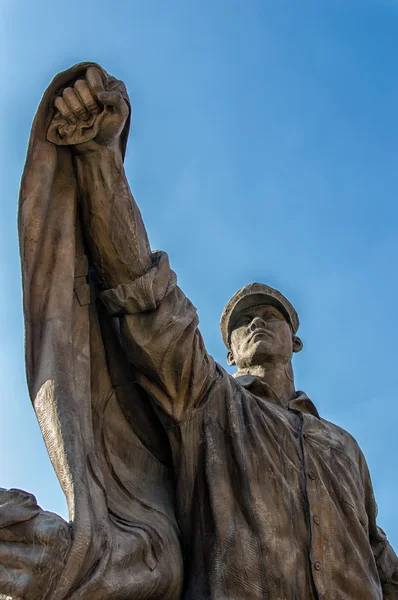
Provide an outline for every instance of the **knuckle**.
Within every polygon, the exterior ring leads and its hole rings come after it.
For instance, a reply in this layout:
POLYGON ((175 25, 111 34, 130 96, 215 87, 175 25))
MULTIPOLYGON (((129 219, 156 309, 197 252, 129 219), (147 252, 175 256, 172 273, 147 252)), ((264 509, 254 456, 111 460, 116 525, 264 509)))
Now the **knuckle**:
POLYGON ((87 116, 87 111, 85 107, 81 105, 75 107, 75 111, 78 116, 81 117, 87 116))
POLYGON ((80 89, 86 88, 88 87, 86 81, 83 79, 77 79, 74 85, 75 88, 80 89))
POLYGON ((92 66, 90 67, 89 67, 87 71, 87 75, 90 77, 94 77, 97 78, 101 76, 100 73, 96 67, 92 66))
POLYGON ((86 78, 94 92, 96 93, 100 92, 103 88, 103 84, 101 74, 98 70, 98 69, 94 67, 90 67, 87 71, 86 74, 86 78))
POLYGON ((68 107, 64 106, 63 106, 61 111, 63 116, 68 119, 71 118, 73 118, 74 115, 73 114, 68 107))
POLYGON ((84 80, 77 80, 75 84, 75 88, 80 97, 83 102, 85 107, 90 111, 95 110, 98 106, 89 87, 88 83, 84 80))
POLYGON ((70 87, 68 87, 63 90, 63 96, 66 97, 71 97, 69 96, 73 95, 73 89, 70 87))
POLYGON ((95 98, 90 94, 91 95, 86 95, 84 98, 85 101, 87 106, 93 107, 97 107, 98 105, 98 104, 95 98))
POLYGON ((59 111, 64 118, 68 118, 73 116, 68 106, 63 98, 57 98, 54 103, 55 106, 59 111))

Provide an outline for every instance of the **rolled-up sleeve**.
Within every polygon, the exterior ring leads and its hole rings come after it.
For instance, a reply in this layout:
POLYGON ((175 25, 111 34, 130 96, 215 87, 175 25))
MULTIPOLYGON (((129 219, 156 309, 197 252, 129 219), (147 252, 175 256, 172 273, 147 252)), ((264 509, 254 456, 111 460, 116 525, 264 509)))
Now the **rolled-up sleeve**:
POLYGON ((216 364, 206 351, 201 334, 198 329, 198 316, 195 308, 177 285, 175 273, 170 269, 167 253, 156 251, 153 255, 153 266, 146 274, 131 283, 123 284, 102 293, 102 299, 110 314, 120 318, 122 340, 129 359, 135 367, 139 382, 174 420, 180 421, 188 417, 192 410, 200 406, 216 376, 216 364))

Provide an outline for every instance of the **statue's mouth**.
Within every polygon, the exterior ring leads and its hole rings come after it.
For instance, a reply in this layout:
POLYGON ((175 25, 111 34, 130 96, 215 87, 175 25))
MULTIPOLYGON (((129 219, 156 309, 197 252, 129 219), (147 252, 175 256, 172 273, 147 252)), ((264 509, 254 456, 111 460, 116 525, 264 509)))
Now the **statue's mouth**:
POLYGON ((249 339, 249 341, 253 340, 254 337, 258 335, 269 337, 271 336, 270 332, 268 330, 262 329, 256 329, 251 335, 249 339))

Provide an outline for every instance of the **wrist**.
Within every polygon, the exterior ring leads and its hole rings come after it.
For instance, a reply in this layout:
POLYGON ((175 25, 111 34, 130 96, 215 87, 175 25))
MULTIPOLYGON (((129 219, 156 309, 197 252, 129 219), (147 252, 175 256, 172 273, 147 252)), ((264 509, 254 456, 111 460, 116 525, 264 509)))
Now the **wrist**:
POLYGON ((117 158, 121 155, 121 151, 118 143, 110 144, 106 145, 104 144, 100 144, 94 141, 89 141, 81 144, 77 144, 72 147, 74 155, 85 160, 91 160, 96 157, 103 159, 108 159, 117 158))
POLYGON ((123 160, 119 144, 116 144, 107 146, 89 142, 87 143, 81 144, 74 146, 73 151, 75 157, 78 164, 87 165, 94 165, 101 166, 102 164, 107 166, 112 165, 119 167, 119 168, 123 166, 123 160))

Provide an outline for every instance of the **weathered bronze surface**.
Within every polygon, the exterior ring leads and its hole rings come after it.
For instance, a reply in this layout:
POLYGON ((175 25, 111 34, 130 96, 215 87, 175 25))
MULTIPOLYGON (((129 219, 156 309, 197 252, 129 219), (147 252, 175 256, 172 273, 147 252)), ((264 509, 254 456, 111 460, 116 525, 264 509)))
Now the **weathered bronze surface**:
POLYGON ((179 288, 165 252, 151 252, 145 228, 122 168, 130 120, 130 103, 124 86, 95 64, 84 63, 58 75, 45 93, 34 121, 21 189, 19 218, 26 332, 26 359, 29 390, 47 448, 69 505, 70 523, 39 508, 33 495, 17 490, 0 490, 0 593, 30 600, 142 600, 146 599, 227 600, 387 600, 398 599, 398 559, 376 521, 377 509, 365 460, 355 440, 343 429, 321 418, 313 402, 293 385, 292 354, 302 350, 296 310, 282 294, 263 284, 251 284, 236 293, 224 309, 220 325, 229 364, 238 366, 232 377, 206 353, 195 309, 179 288))

